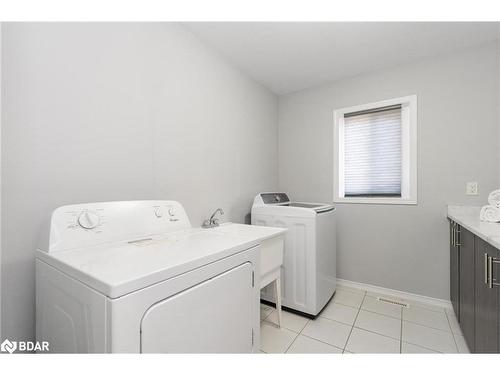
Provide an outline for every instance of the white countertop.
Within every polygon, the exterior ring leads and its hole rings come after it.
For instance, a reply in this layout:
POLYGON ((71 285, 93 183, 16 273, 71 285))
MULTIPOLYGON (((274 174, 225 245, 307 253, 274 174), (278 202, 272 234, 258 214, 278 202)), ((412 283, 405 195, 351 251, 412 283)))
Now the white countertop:
POLYGON ((482 239, 498 249, 500 249, 500 223, 493 223, 480 221, 480 214, 481 207, 467 206, 454 206, 450 205, 448 208, 447 217, 451 219, 463 227, 482 239))

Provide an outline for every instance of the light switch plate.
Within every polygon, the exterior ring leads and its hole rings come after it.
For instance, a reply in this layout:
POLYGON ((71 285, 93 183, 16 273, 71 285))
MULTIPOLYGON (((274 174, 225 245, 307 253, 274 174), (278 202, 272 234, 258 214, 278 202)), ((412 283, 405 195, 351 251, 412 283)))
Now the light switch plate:
POLYGON ((466 194, 469 195, 478 195, 478 183, 476 182, 467 182, 466 185, 466 194))

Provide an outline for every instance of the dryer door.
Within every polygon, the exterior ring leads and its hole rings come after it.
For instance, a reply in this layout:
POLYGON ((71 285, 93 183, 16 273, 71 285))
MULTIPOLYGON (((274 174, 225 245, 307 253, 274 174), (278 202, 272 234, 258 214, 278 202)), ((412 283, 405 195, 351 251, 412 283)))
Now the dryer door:
POLYGON ((251 352, 253 336, 252 329, 253 289, 252 285, 253 279, 251 263, 247 262, 155 304, 146 311, 141 323, 141 353, 210 353, 251 352))

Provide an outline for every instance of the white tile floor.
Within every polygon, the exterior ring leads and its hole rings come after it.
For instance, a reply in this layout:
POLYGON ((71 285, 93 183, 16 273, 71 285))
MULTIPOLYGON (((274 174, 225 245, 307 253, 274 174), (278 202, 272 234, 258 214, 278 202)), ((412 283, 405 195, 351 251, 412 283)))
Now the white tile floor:
POLYGON ((283 311, 282 328, 276 328, 277 314, 274 308, 261 304, 261 353, 468 353, 468 349, 453 311, 418 302, 404 301, 411 305, 407 308, 376 300, 379 295, 358 289, 338 287, 335 296, 315 320, 308 319, 302 316, 283 311))

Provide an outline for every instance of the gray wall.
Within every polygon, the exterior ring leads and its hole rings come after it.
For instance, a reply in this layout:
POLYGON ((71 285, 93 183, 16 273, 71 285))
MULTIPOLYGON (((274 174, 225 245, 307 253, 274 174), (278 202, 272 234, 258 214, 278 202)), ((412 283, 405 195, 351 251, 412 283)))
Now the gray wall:
POLYGON ((279 185, 281 190, 288 191, 295 200, 333 201, 333 109, 413 94, 418 94, 418 206, 347 204, 338 204, 338 276, 341 278, 448 300, 449 256, 447 222, 445 218, 447 204, 481 205, 485 203, 489 192, 498 186, 498 137, 497 44, 489 44, 474 49, 348 79, 328 85, 279 97, 279 185), (480 194, 476 197, 465 196, 465 181, 478 181, 480 194))
MULTIPOLYGON (((498 127, 498 143, 500 146, 500 26, 498 29, 498 37, 499 41, 497 43, 497 96, 498 94, 497 101, 497 105, 498 127)), ((497 147, 498 151, 498 174, 499 184, 498 188, 500 188, 500 147, 497 147)))
POLYGON ((138 199, 170 199, 182 201, 196 227, 218 206, 225 208, 227 220, 243 222, 256 192, 277 188, 277 98, 228 64, 180 26, 171 24, 4 24, 2 36, 2 182, 2 328, 3 336, 17 340, 34 338, 34 253, 42 224, 54 208, 68 203, 138 199))

